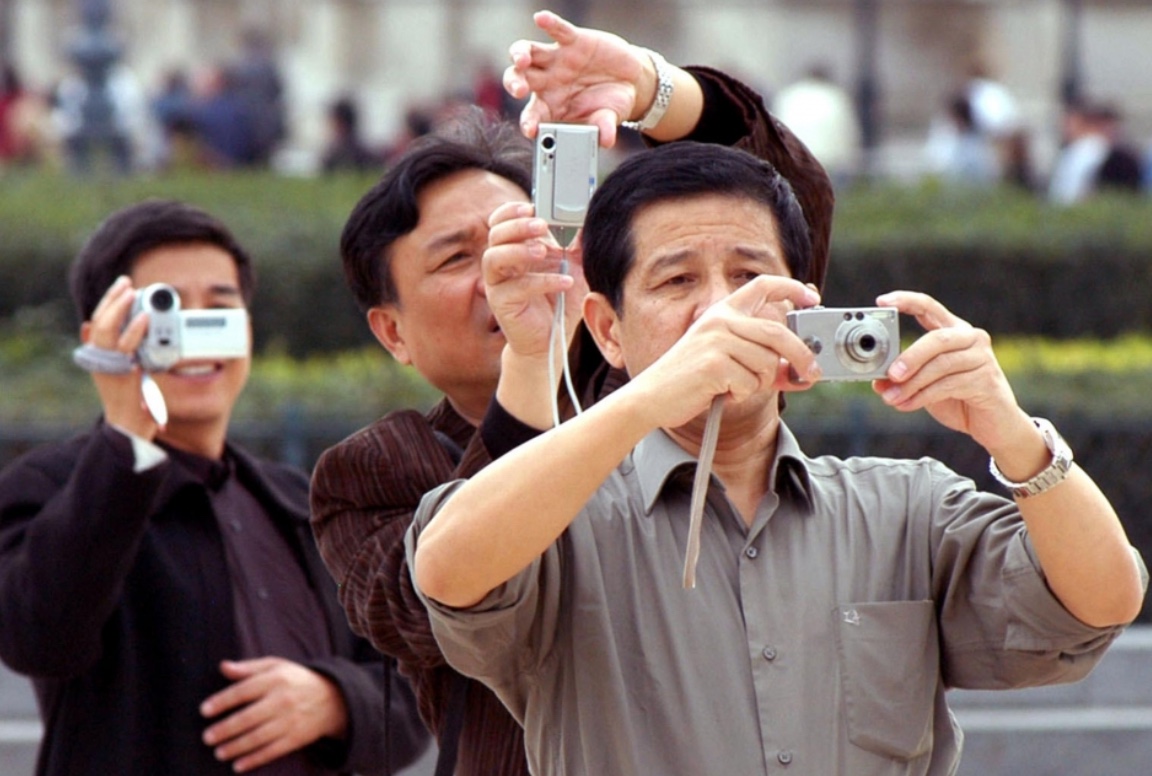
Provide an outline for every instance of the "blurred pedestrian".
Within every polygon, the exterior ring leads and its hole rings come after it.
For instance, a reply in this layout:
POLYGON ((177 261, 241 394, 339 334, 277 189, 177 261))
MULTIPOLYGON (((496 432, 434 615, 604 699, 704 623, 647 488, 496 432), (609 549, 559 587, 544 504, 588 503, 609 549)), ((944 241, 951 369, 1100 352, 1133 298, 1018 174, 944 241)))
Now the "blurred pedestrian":
POLYGON ((20 78, 13 64, 0 60, 0 163, 9 162, 18 156, 20 143, 15 126, 14 115, 19 104, 24 98, 25 92, 20 78))
POLYGON ((48 127, 48 109, 43 96, 25 86, 15 66, 9 62, 0 62, 0 168, 8 166, 27 166, 41 162, 46 155, 48 127))
POLYGON ((1038 188, 1032 154, 1031 134, 1022 127, 1018 127, 1005 138, 1002 146, 1003 152, 1001 177, 1004 182, 1024 192, 1035 193, 1038 188))
POLYGON ((431 133, 435 126, 434 111, 422 105, 416 104, 410 104, 405 111, 402 128, 391 140, 386 146, 382 154, 386 164, 390 164, 401 157, 415 141, 431 133))
POLYGON ((861 141, 860 123, 851 99, 844 89, 833 81, 828 67, 822 64, 812 65, 803 77, 780 90, 772 102, 772 112, 799 137, 825 168, 835 184, 844 185, 857 175, 860 167, 861 141))
POLYGON ((177 151, 182 137, 186 137, 193 97, 187 72, 183 68, 173 67, 163 73, 159 90, 149 100, 150 117, 152 122, 152 137, 150 145, 153 167, 164 169, 173 166, 181 154, 177 151))
POLYGON ((945 114, 932 126, 925 151, 929 173, 948 183, 975 186, 993 186, 1001 177, 995 148, 987 135, 979 130, 975 122, 970 99, 964 91, 952 95, 947 99, 945 114))
POLYGON ((350 96, 342 96, 330 104, 327 111, 328 142, 322 156, 321 167, 324 172, 353 171, 358 172, 377 168, 382 164, 380 155, 368 147, 361 139, 359 125, 359 111, 355 102, 350 96))
POLYGON ((259 157, 257 134, 250 109, 238 87, 234 72, 228 66, 216 64, 201 69, 193 80, 193 98, 187 111, 187 125, 196 142, 200 164, 213 169, 227 169, 257 165, 259 157))
POLYGON ((1118 108, 1102 102, 1082 101, 1066 105, 1062 120, 1063 146, 1057 158, 1049 181, 1048 198, 1056 204, 1068 205, 1084 201, 1095 193, 1103 191, 1139 191, 1141 184, 1141 162, 1138 154, 1124 139, 1122 129, 1122 117, 1118 108))
POLYGON ((1020 112, 1016 99, 1007 86, 992 77, 984 64, 976 62, 970 65, 963 92, 968 101, 973 125, 976 131, 992 139, 994 143, 1011 135, 1020 125, 1020 112))
POLYGON ((275 60, 271 39, 264 31, 256 28, 248 28, 243 31, 241 37, 241 54, 231 71, 233 85, 247 113, 253 139, 253 163, 260 165, 267 165, 276 149, 285 138, 287 133, 284 98, 284 86, 278 65, 275 60))

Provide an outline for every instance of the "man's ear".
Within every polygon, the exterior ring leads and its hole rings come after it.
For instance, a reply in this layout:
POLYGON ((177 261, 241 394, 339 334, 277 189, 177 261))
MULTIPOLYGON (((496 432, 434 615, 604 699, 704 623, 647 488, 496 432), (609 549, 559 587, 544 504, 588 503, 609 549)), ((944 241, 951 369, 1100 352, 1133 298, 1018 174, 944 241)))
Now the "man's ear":
POLYGON ((600 292, 592 292, 586 295, 583 304, 583 315, 585 323, 606 361, 614 367, 621 368, 625 366, 618 333, 619 318, 610 301, 600 292))
POLYGON ((399 313, 394 304, 385 304, 370 308, 367 313, 367 319, 370 329, 376 338, 400 364, 411 365, 411 359, 404 339, 403 328, 399 313))
POLYGON ((81 324, 79 333, 81 344, 87 344, 90 342, 92 325, 90 321, 86 321, 81 324))

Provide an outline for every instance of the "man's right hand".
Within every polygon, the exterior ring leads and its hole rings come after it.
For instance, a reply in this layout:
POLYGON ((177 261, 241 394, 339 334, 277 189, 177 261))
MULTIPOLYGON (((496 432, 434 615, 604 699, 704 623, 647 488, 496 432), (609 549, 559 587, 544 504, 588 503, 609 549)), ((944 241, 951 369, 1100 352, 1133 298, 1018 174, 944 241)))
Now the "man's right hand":
MULTIPOLYGON (((619 122, 639 118, 655 100, 658 82, 654 64, 644 50, 610 32, 579 27, 549 11, 538 11, 533 18, 536 26, 552 39, 551 44, 520 39, 508 48, 512 64, 505 70, 503 81, 506 90, 515 98, 530 98, 519 116, 521 129, 527 137, 534 138, 541 122, 557 122, 589 124, 599 127, 600 144, 608 149, 615 144, 619 122)), ((703 109, 703 92, 693 77, 678 67, 670 66, 674 86, 672 102, 659 127, 646 133, 658 140, 668 141, 685 137, 695 126, 703 109)))
POLYGON ((533 205, 513 201, 497 208, 489 218, 489 244, 483 256, 483 273, 489 307, 497 318, 509 345, 518 356, 544 358, 548 351, 549 335, 558 294, 566 294, 566 330, 569 340, 580 320, 580 306, 588 289, 583 276, 582 259, 578 238, 564 251, 550 234, 547 222, 534 216, 533 205), (565 275, 559 272, 561 259, 568 259, 568 270, 565 275))
POLYGON ((507 340, 496 397, 503 408, 524 423, 542 429, 552 425, 552 398, 556 392, 569 345, 580 322, 581 304, 588 289, 584 278, 578 237, 564 252, 551 235, 545 220, 534 217, 533 205, 514 201, 497 208, 489 218, 489 246, 483 255, 483 275, 488 303, 507 340), (564 343, 549 350, 556 304, 562 293, 565 300, 564 343), (567 275, 559 271, 562 258, 568 258, 567 275), (549 355, 554 359, 549 381, 549 355))
MULTIPOLYGON (((115 281, 98 304, 90 320, 81 326, 81 339, 85 344, 132 355, 142 342, 148 326, 147 313, 140 313, 125 326, 136 294, 129 278, 124 275, 115 281)), ((105 422, 150 441, 156 438, 159 428, 145 406, 141 390, 141 373, 137 368, 127 374, 92 373, 92 377, 103 407, 105 422)))
POLYGON ((643 403, 652 413, 651 428, 677 428, 703 417, 715 397, 724 396, 733 407, 753 396, 808 389, 819 377, 815 355, 786 324, 786 311, 819 305, 820 296, 813 288, 790 278, 773 275, 760 275, 707 309, 668 351, 632 379, 633 390, 650 393, 654 399, 643 403), (806 378, 806 383, 795 383, 791 378, 792 370, 806 378))

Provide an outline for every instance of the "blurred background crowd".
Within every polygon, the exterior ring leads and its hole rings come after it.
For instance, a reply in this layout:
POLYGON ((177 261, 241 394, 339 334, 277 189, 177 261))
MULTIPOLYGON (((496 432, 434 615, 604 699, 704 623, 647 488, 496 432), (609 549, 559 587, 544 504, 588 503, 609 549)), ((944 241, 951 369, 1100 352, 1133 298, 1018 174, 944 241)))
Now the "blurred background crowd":
MULTIPOLYGON (((271 168, 291 175, 377 168, 463 105, 476 104, 495 115, 514 116, 519 109, 499 83, 510 30, 489 39, 470 25, 529 9, 527 3, 486 3, 482 10, 451 0, 429 4, 331 2, 321 16, 315 0, 270 4, 258 0, 210 3, 187 0, 144 13, 136 0, 0 0, 0 167, 48 167, 84 174, 100 164, 124 175, 191 169, 271 168), (345 30, 350 48, 387 24, 386 40, 405 43, 391 52, 335 51, 345 30), (411 51, 455 51, 454 57, 434 70, 411 51), (99 132, 90 129, 94 89, 106 115, 99 132), (52 29, 52 38, 34 43, 28 35, 52 29), (315 72, 325 60, 334 63, 332 71, 315 72), (197 46, 201 32, 217 33, 197 46), (192 26, 178 35, 169 25, 192 26), (327 33, 305 30, 314 23, 327 33)), ((1152 82, 1121 78, 1095 64, 1104 31, 1119 52, 1127 45, 1115 36, 1122 25, 1138 39, 1152 32, 1152 10, 1118 0, 1092 2, 1085 10, 1080 0, 1012 0, 933 3, 935 27, 929 31, 916 3, 875 0, 822 0, 798 10, 778 1, 746 14, 749 28, 775 40, 784 26, 806 44, 765 62, 766 54, 717 44, 749 34, 732 32, 734 8, 713 5, 711 14, 690 4, 628 2, 611 5, 572 0, 555 4, 558 10, 590 25, 629 29, 604 16, 627 17, 632 27, 659 9, 662 22, 628 35, 682 62, 709 61, 739 73, 769 98, 773 110, 808 143, 841 185, 877 178, 930 179, 963 186, 1013 185, 1063 205, 1079 201, 1102 189, 1152 192, 1152 82), (1033 30, 1043 41, 1005 47, 1007 35, 1039 11, 1033 30), (710 34, 713 51, 692 57, 710 34), (1027 68, 1031 48, 1044 75, 1027 68), (709 20, 710 30, 693 26, 694 16, 709 20), (912 89, 920 59, 924 61, 921 83, 912 89)))

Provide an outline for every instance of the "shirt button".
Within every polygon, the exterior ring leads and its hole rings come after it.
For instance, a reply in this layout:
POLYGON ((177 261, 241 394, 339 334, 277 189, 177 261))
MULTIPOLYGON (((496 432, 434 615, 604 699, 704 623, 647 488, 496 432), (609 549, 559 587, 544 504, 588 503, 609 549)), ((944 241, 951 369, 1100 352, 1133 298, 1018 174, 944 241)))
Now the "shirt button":
POLYGON ((270 599, 270 594, 268 589, 264 587, 259 587, 257 590, 257 595, 261 600, 266 601, 270 599))
POLYGON ((745 549, 745 554, 747 558, 751 559, 755 559, 758 555, 758 551, 756 547, 750 546, 745 549))
POLYGON ((770 646, 763 647, 762 654, 765 660, 771 661, 775 660, 777 656, 777 652, 776 649, 770 646))
POLYGON ((242 532, 243 526, 240 520, 236 518, 232 518, 230 521, 231 526, 235 532, 242 532))
POLYGON ((791 763, 793 759, 793 754, 787 750, 783 750, 778 753, 777 758, 780 763, 784 765, 787 765, 791 763))

